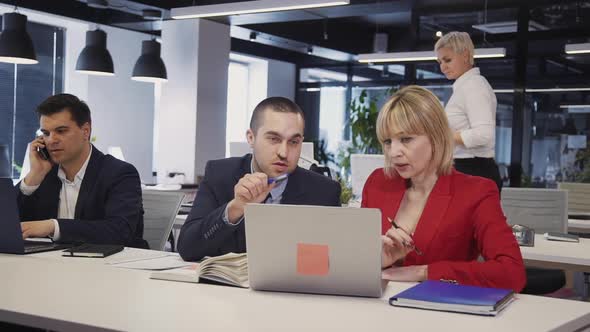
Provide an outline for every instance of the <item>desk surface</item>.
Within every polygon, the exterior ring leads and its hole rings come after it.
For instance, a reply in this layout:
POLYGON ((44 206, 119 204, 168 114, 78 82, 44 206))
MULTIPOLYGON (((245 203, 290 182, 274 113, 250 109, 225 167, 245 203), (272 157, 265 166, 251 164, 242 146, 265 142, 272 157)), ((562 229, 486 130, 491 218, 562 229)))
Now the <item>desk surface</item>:
POLYGON ((568 218, 568 229, 586 230, 590 231, 590 220, 580 219, 574 219, 570 218, 569 220, 568 218))
POLYGON ((518 295, 518 299, 496 317, 484 317, 460 314, 391 307, 386 301, 389 297, 411 286, 411 283, 390 283, 385 296, 379 299, 251 291, 246 289, 221 286, 153 280, 149 279, 149 272, 118 269, 100 264, 66 259, 48 259, 42 256, 20 256, 0 255, 2 270, 0 277, 0 320, 63 331, 90 330, 163 331, 203 330, 228 331, 273 331, 277 330, 298 331, 318 330, 361 331, 391 330, 395 326, 411 327, 411 331, 473 331, 476 325, 478 332, 493 331, 572 331, 590 324, 590 303, 524 295, 518 295))
POLYGON ((525 260, 532 260, 562 264, 569 264, 587 267, 590 272, 590 239, 584 238, 580 238, 580 242, 576 243, 555 241, 550 241, 545 239, 542 234, 535 234, 535 247, 521 247, 521 252, 525 260))

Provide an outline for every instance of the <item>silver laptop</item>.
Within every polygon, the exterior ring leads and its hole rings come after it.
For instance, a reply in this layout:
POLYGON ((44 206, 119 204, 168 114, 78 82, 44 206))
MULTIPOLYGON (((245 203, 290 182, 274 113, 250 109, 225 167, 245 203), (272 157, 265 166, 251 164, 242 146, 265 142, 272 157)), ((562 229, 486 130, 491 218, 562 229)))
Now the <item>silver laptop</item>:
POLYGON ((245 209, 245 223, 249 279, 250 287, 255 290, 262 290, 344 295, 375 297, 381 297, 386 282, 381 280, 381 212, 377 209, 261 204, 248 204, 245 209))

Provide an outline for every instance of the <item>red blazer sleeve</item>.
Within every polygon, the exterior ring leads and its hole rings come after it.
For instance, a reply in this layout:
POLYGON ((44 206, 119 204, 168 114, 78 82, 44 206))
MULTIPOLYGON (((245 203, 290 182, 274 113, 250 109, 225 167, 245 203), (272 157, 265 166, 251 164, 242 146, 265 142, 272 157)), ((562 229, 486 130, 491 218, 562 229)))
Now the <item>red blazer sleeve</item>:
POLYGON ((480 285, 486 287, 491 287, 511 289, 518 292, 524 288, 526 281, 525 271, 520 249, 503 214, 497 189, 491 181, 485 181, 481 191, 481 199, 476 206, 472 215, 474 227, 473 233, 477 244, 478 250, 484 258, 484 262, 476 261, 459 262, 453 261, 440 261, 428 264, 428 279, 441 280, 439 279, 455 280, 462 284, 480 285))

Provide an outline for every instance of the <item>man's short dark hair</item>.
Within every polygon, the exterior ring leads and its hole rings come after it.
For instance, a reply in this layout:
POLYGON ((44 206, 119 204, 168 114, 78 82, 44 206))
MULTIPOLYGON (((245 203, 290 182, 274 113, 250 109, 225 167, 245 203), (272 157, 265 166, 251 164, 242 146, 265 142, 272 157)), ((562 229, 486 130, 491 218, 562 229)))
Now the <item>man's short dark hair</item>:
POLYGON ((304 114, 300 107, 295 103, 287 98, 281 97, 269 97, 260 102, 255 108, 252 114, 250 125, 250 129, 256 134, 258 130, 262 124, 263 113, 267 110, 271 110, 277 112, 292 113, 299 114, 304 121, 304 114))
POLYGON ((76 122, 79 127, 81 127, 86 123, 91 123, 91 117, 90 110, 87 104, 74 95, 73 94, 62 94, 58 94, 50 97, 45 100, 37 107, 36 111, 39 116, 49 116, 64 111, 69 111, 72 119, 76 122))

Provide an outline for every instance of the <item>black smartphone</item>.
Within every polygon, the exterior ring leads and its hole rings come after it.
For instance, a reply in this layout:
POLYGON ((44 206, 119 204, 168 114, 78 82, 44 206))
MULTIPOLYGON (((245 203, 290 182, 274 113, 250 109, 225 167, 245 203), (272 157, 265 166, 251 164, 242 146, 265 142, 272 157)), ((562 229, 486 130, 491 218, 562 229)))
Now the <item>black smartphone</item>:
MULTIPOLYGON (((36 150, 42 159, 46 160, 50 160, 49 152, 45 146, 45 148, 41 148, 37 147, 36 150)), ((36 133, 36 137, 38 138, 43 136, 43 134, 39 129, 36 133)))
POLYGON ((44 148, 39 148, 38 146, 37 151, 42 159, 46 160, 50 160, 49 153, 46 147, 44 148))

